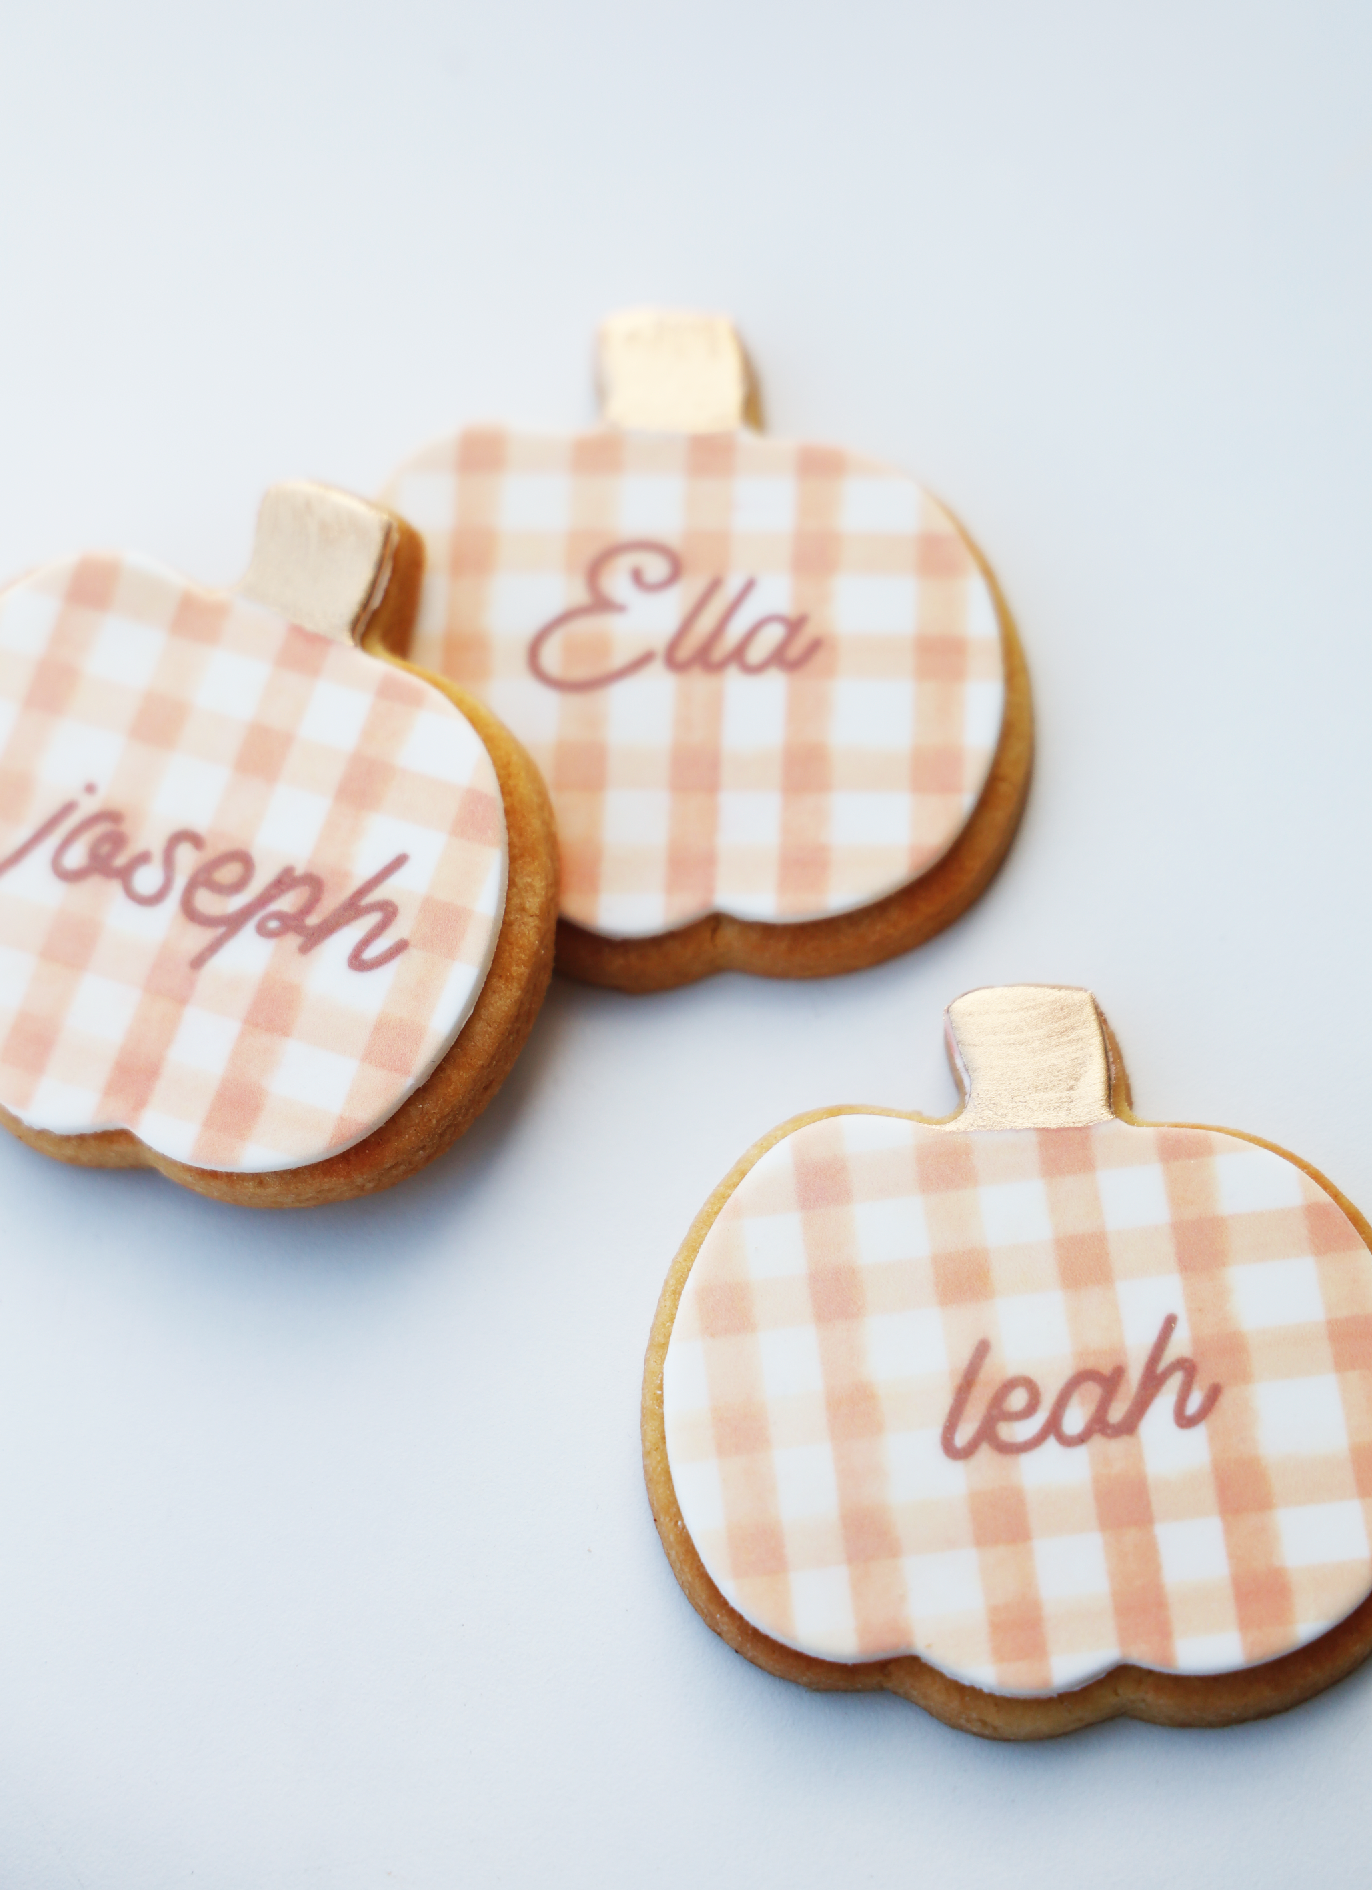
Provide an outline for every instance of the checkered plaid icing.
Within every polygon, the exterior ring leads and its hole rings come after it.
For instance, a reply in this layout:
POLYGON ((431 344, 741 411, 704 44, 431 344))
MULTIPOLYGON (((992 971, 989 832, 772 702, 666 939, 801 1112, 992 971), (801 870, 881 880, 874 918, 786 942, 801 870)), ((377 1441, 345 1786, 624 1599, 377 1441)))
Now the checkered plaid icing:
POLYGON ((0 1102, 29 1126, 65 1134, 126 1126, 153 1149, 194 1166, 241 1172, 287 1169, 336 1153, 370 1133, 425 1079, 460 1030, 484 981, 504 906, 506 855, 503 805, 491 760, 470 725, 438 691, 391 665, 318 637, 255 603, 195 589, 156 565, 128 558, 90 557, 43 570, 0 594, 0 1102))
POLYGON ((984 786, 1002 722, 1004 683, 996 610, 989 588, 952 520, 907 477, 837 449, 772 441, 749 433, 689 436, 605 432, 546 438, 479 428, 420 453, 393 479, 384 499, 426 536, 428 565, 412 655, 485 699, 532 753, 550 786, 562 847, 564 915, 603 935, 638 938, 681 926, 715 910, 764 921, 808 920, 866 905, 917 878, 952 846, 984 786))
POLYGON ((1372 1258, 1343 1211, 1293 1164, 1238 1137, 1205 1130, 1125 1126, 963 1133, 857 1111, 819 1120, 780 1140, 749 1171, 704 1239, 684 1289, 665 1361, 664 1408, 670 1470, 687 1528, 711 1577, 731 1604, 771 1638, 842 1663, 914 1652, 957 1679, 1008 1694, 1040 1694, 1077 1686, 1122 1661, 1193 1675, 1229 1670, 1281 1655, 1341 1620, 1372 1588, 1372 1258))

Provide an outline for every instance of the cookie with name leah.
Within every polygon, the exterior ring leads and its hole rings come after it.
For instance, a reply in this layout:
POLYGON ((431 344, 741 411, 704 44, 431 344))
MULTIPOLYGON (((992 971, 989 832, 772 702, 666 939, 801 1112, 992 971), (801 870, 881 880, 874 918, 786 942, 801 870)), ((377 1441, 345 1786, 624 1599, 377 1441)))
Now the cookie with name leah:
POLYGON ((600 333, 603 427, 570 437, 475 426, 414 456, 389 483, 384 499, 424 534, 428 563, 411 652, 488 703, 527 746, 549 783, 563 856, 558 966, 573 976, 634 991, 667 988, 728 967, 774 976, 820 976, 870 965, 923 942, 958 916, 985 888, 1010 844, 1026 795, 1033 741, 1028 678, 1012 622, 988 570, 953 518, 907 475, 838 447, 768 439, 759 432, 755 384, 732 326, 718 318, 639 311, 611 318, 600 333))
POLYGON ((815 1689, 894 1691, 961 1729, 1007 1740, 1051 1736, 1120 1714, 1175 1725, 1222 1725, 1284 1710, 1339 1680, 1372 1650, 1372 1231, 1356 1208, 1300 1158, 1238 1131, 1138 1121, 1113 1039, 1088 992, 1025 985, 972 992, 948 1007, 949 1045, 965 1106, 946 1121, 876 1109, 822 1109, 783 1125, 748 1152, 705 1205, 671 1269, 648 1348, 643 1399, 644 1463, 653 1513, 674 1573, 705 1622, 752 1662, 815 1689))
POLYGON ((320 486, 275 486, 263 503, 250 571, 235 591, 213 593, 142 557, 93 554, 39 569, 0 593, 0 1121, 27 1144, 64 1161, 103 1167, 150 1166, 200 1193, 260 1206, 299 1206, 347 1198, 393 1185, 444 1150, 495 1094, 533 1023, 550 975, 556 912, 556 842, 545 789, 530 759, 483 703, 399 660, 418 596, 423 550, 413 531, 385 511, 320 486))

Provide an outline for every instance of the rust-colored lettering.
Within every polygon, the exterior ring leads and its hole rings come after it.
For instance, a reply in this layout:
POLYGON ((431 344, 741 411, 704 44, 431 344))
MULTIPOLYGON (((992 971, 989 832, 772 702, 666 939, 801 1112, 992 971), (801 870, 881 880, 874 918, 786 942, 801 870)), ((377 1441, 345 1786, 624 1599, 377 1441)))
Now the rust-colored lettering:
MULTIPOLYGON (((229 900, 249 890, 258 870, 253 854, 243 848, 229 848, 200 863, 188 876, 180 897, 180 908, 186 920, 217 935, 189 961, 192 970, 202 969, 232 938, 254 923, 258 936, 274 940, 293 933, 300 936, 299 952, 306 953, 343 928, 369 919, 373 921, 349 953, 347 965, 359 973, 382 968, 408 949, 408 939, 393 940, 383 950, 373 950, 400 914, 396 901, 370 896, 408 861, 409 854, 400 853, 314 924, 309 921, 324 895, 324 881, 317 873, 285 867, 243 903, 214 910, 204 899, 229 900)), ((159 881, 142 891, 137 878, 155 859, 150 848, 130 853, 124 813, 108 807, 90 812, 71 825, 53 848, 48 864, 55 876, 67 884, 98 877, 116 881, 133 904, 154 907, 170 897, 178 872, 177 852, 183 847, 204 848, 205 837, 193 829, 176 829, 162 845, 159 881)), ((0 862, 0 877, 57 834, 81 805, 74 799, 64 802, 0 862)), ((94 793, 93 782, 83 792, 94 793)))
POLYGON ((118 877, 111 868, 127 839, 123 826, 123 814, 114 810, 101 810, 86 816, 71 828, 52 854, 51 869, 56 877, 67 883, 78 882, 92 876, 118 877), (68 850, 88 838, 85 858, 73 866, 67 859, 68 850))
POLYGON ((308 931, 306 921, 323 895, 324 887, 322 879, 316 873, 306 872, 296 875, 291 885, 283 890, 292 892, 304 888, 307 895, 300 905, 292 909, 276 907, 259 918, 255 929, 260 937, 275 938, 291 933, 304 933, 308 931))
MULTIPOLYGON (((711 626, 702 632, 703 622, 724 588, 725 578, 709 577, 661 653, 662 664, 676 675, 692 670, 717 675, 732 666, 747 675, 758 675, 771 668, 790 673, 803 668, 821 649, 824 639, 817 635, 805 641, 808 614, 765 613, 750 624, 731 647, 727 647, 728 633, 757 587, 758 579, 747 576, 711 626), (773 641, 769 633, 779 628, 781 634, 773 641)), ((673 547, 657 541, 635 540, 610 546, 593 558, 584 575, 588 600, 558 614, 536 632, 526 651, 530 673, 547 686, 563 692, 581 692, 608 687, 639 673, 657 659, 658 653, 648 648, 615 669, 585 677, 556 676, 546 667, 550 643, 572 624, 624 614, 628 607, 610 588, 621 570, 632 588, 644 593, 661 592, 680 582, 683 562, 673 547)))
POLYGON ((722 579, 712 579, 696 606, 673 635, 662 655, 665 666, 677 674, 694 667, 710 673, 721 673, 733 659, 733 651, 716 654, 724 640, 727 629, 756 586, 756 580, 749 577, 698 646, 688 653, 686 647, 687 632, 703 612, 705 604, 721 587, 722 579))
POLYGON ((198 849, 204 846, 204 837, 194 830, 181 829, 174 832, 165 843, 162 852, 162 879, 154 889, 147 893, 139 893, 133 882, 134 876, 140 865, 148 862, 152 858, 150 853, 138 853, 121 871, 120 877, 126 893, 134 903, 147 907, 159 905, 169 895, 175 880, 177 849, 183 845, 192 845, 198 849))
POLYGON ((1041 1405, 1041 1390, 1036 1381, 1027 1375, 1016 1375, 1004 1381, 993 1394, 978 1430, 978 1439, 987 1442, 992 1450, 1002 1455, 1016 1455, 1035 1448, 1040 1440, 1036 1435, 1018 1441, 998 1435, 998 1428, 1001 1424, 1021 1421, 1033 1417, 1041 1405))
POLYGON ((72 800, 64 803, 8 855, 0 863, 0 877, 10 871, 54 833, 79 805, 78 801, 72 800))
POLYGON ((182 913, 191 923, 219 931, 222 935, 191 960, 191 969, 200 969, 227 941, 223 930, 231 921, 229 915, 206 911, 197 901, 202 891, 227 899, 244 890, 252 882, 256 869, 252 855, 244 849, 232 849, 215 855, 200 865, 190 874, 180 900, 182 913))
POLYGON ((647 593, 662 591, 678 580, 681 569, 680 558, 668 547, 654 541, 641 540, 611 546, 592 560, 585 575, 589 601, 561 613, 540 629, 531 642, 526 657, 532 675, 548 686, 564 692, 580 692, 606 687, 640 671, 654 659, 654 652, 647 650, 618 669, 590 678, 568 679, 552 675, 544 666, 544 652, 550 640, 573 623, 597 617, 622 614, 628 606, 614 598, 606 588, 610 571, 619 561, 635 557, 641 561, 628 566, 627 575, 633 587, 647 593), (644 560, 656 560, 659 566, 657 576, 644 560))
POLYGON ((1181 1429, 1195 1428, 1206 1419, 1214 1408, 1223 1387, 1213 1382, 1195 1407, 1188 1410, 1187 1403, 1194 1386, 1197 1369, 1195 1362, 1188 1357, 1178 1357, 1159 1370, 1162 1359, 1177 1324, 1176 1314, 1169 1314, 1163 1321, 1148 1357, 1132 1400, 1118 1424, 1105 1428, 1104 1435, 1120 1436, 1133 1434, 1169 1379, 1175 1375, 1179 1379, 1173 1410, 1174 1423, 1181 1429))
POLYGON ((302 954, 311 951, 339 930, 373 914, 377 915, 375 922, 350 952, 347 962, 350 969, 360 971, 378 969, 391 962, 408 948, 408 939, 394 941, 383 951, 370 959, 365 956, 367 949, 376 943, 399 915, 399 907, 391 899, 371 900, 369 896, 407 862, 410 856, 403 852, 395 857, 306 932, 304 941, 299 948, 302 954))
POLYGON ((1041 1433, 1036 1438, 1036 1443, 1045 1441, 1050 1435, 1066 1448, 1080 1447, 1097 1434, 1112 1435, 1109 1422, 1110 1405, 1124 1378, 1124 1366, 1116 1366, 1109 1374, 1088 1368, 1074 1373, 1065 1383, 1057 1395, 1041 1433), (1078 1392, 1089 1386, 1094 1386, 1098 1394, 1092 1409, 1080 1430, 1071 1433, 1064 1428, 1068 1411, 1078 1392))
POLYGON ((941 1446, 945 1455, 955 1461, 963 1461, 972 1456, 982 1441, 981 1427, 977 1426, 967 1444, 959 1445, 956 1436, 977 1379, 991 1349, 989 1340, 982 1339, 975 1346, 956 1391, 941 1433, 941 1446))
POLYGON ((1172 1419, 1181 1430, 1197 1427, 1213 1412, 1223 1387, 1213 1382, 1195 1404, 1190 1403, 1197 1373, 1196 1361, 1184 1356, 1162 1363, 1178 1322, 1176 1314, 1168 1314, 1163 1320, 1128 1406, 1117 1421, 1110 1419, 1111 1407, 1123 1384, 1126 1370, 1122 1364, 1107 1372, 1085 1367, 1070 1375, 1056 1395, 1042 1424, 1025 1438, 1003 1436, 1001 1428, 1036 1416, 1043 1396, 1036 1380, 1023 1374, 1007 1378, 992 1392, 981 1417, 964 1443, 956 1436, 967 1415, 974 1389, 992 1347, 986 1338, 976 1344, 956 1389, 941 1434, 941 1449, 953 1461, 967 1461, 984 1443, 1000 1455, 1018 1455, 1039 1448, 1051 1439, 1066 1448, 1077 1448, 1097 1437, 1113 1439, 1134 1434, 1145 1415, 1173 1377, 1178 1379, 1172 1419), (1067 1429, 1068 1414, 1075 1399, 1087 1389, 1096 1392, 1092 1407, 1079 1429, 1067 1429))
POLYGON ((745 674, 760 674, 769 668, 778 668, 790 672, 800 669, 817 653, 823 641, 817 636, 801 651, 788 654, 793 642, 802 636, 809 617, 805 614, 789 617, 781 613, 770 613, 757 620, 747 631, 731 653, 731 660, 745 674), (783 633, 776 645, 765 654, 760 661, 748 662, 747 652, 757 634, 775 625, 782 625, 783 633))

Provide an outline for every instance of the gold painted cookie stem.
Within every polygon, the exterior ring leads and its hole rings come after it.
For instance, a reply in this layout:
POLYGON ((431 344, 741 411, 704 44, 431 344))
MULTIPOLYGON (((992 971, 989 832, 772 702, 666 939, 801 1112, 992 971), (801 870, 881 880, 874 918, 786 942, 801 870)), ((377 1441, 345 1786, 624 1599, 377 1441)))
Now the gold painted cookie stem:
POLYGON ((302 627, 346 645, 357 644, 385 600, 399 539, 398 523, 383 509, 336 489, 304 481, 274 484, 262 499, 250 566, 236 589, 247 598, 280 611, 302 627))
POLYGON ((1073 1127, 1109 1120, 1112 1115, 1110 1062, 1100 1013, 1089 991, 1069 987, 1022 985, 978 989, 956 999, 946 1010, 946 1028, 950 1061, 967 1100, 962 1111, 946 1126, 960 1131, 1073 1127))
POLYGON ((690 433, 728 432, 760 423, 755 380, 737 332, 725 317, 688 312, 637 308, 612 314, 601 325, 598 337, 598 378, 603 418, 609 426, 635 431, 690 433))

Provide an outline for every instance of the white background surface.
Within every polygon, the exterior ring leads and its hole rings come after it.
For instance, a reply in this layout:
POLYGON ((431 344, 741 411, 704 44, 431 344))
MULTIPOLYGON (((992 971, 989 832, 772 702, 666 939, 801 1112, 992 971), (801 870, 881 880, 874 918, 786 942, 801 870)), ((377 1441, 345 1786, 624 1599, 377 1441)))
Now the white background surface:
POLYGON ((1354 4, 994 4, 923 0, 507 0, 483 4, 11 5, 0 42, 0 573, 96 545, 142 549, 216 583, 243 567, 262 487, 300 473, 369 491, 424 440, 478 417, 571 428, 590 418, 590 333, 603 311, 637 300, 721 308, 736 316, 760 367, 772 431, 838 441, 913 470, 963 518, 994 564, 1023 631, 1037 692, 1040 758, 1022 838, 988 897, 932 947, 867 975, 789 989, 734 977, 639 1001, 558 983, 510 1083, 464 1143, 390 1198, 279 1219, 205 1203, 151 1176, 79 1172, 0 1145, 0 1884, 45 1890, 570 1886, 1366 1884, 1372 1669, 1282 1720, 1213 1735, 1118 1724, 1035 1749, 981 1745, 894 1699, 813 1697, 757 1672, 711 1636, 681 1597, 657 1543, 641 1485, 636 1409, 643 1347, 666 1266, 703 1196, 753 1138, 797 1110, 843 1101, 946 1110, 940 1009, 967 986, 1020 979, 1090 983, 1120 1033, 1142 1114, 1232 1123, 1296 1149, 1372 1206, 1368 549, 1372 472, 1372 14, 1354 4))

